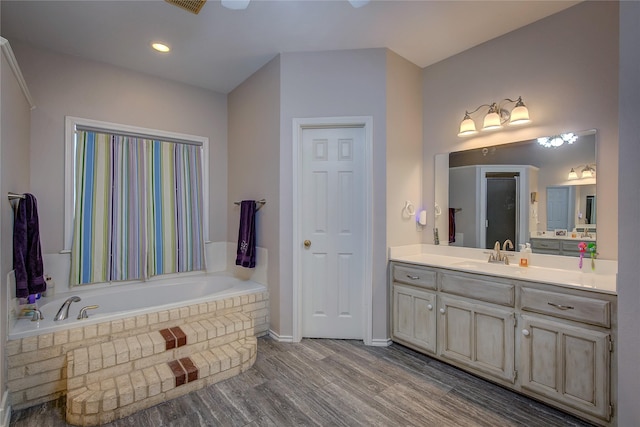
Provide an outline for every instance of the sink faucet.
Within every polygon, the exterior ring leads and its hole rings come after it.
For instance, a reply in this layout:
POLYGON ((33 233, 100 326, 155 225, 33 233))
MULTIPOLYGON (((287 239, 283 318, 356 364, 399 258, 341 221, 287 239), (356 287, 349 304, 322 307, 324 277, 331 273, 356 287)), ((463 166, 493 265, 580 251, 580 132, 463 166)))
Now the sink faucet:
POLYGON ((56 315, 54 319, 54 321, 65 320, 68 316, 68 314, 69 308, 72 302, 78 302, 82 299, 76 296, 72 296, 66 300, 65 301, 60 308, 56 315))
MULTIPOLYGON (((509 265, 509 254, 502 253, 500 247, 500 242, 496 241, 494 245, 494 250, 489 257, 488 262, 493 263, 504 263, 505 265, 509 265)), ((514 246, 511 240, 506 239, 502 246, 502 251, 506 251, 508 249, 514 249, 514 246)))

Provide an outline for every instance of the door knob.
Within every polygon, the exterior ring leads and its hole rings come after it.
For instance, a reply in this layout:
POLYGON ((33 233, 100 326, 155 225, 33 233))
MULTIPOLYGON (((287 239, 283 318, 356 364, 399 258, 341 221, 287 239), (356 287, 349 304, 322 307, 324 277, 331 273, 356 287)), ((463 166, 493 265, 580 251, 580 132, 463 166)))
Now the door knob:
POLYGON ((305 240, 304 242, 304 246, 305 248, 309 248, 311 245, 311 241, 309 240, 305 240))

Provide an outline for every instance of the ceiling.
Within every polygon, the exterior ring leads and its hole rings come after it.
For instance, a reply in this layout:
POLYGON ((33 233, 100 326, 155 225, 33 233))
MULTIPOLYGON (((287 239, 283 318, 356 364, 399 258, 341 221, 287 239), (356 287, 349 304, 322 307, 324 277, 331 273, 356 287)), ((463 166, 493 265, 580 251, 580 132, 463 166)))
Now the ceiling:
POLYGON ((1 35, 10 41, 18 40, 46 49, 87 58, 224 93, 228 93, 279 53, 386 47, 419 66, 424 67, 576 4, 577 1, 425 1, 375 0, 357 10, 345 0, 282 0, 278 1, 252 0, 247 10, 230 10, 222 7, 218 0, 208 0, 198 16, 160 0, 134 1, 121 0, 103 1, 61 1, 1 0, 1 35), (157 40, 163 41, 173 47, 169 54, 160 54, 150 49, 150 43, 157 40))

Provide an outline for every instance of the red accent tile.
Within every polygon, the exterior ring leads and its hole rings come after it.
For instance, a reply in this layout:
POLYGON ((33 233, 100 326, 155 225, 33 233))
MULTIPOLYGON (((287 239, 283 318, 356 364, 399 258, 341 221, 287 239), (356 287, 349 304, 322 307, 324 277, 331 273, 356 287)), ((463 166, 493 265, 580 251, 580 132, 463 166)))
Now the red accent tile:
POLYGON ((187 381, 189 382, 194 381, 198 379, 198 370, 196 366, 194 364, 189 357, 184 358, 180 359, 180 362, 187 373, 187 381))
POLYGON ((176 347, 176 339, 169 329, 163 329, 159 331, 165 340, 166 344, 166 345, 165 349, 168 350, 172 349, 176 347))
POLYGON ((168 365, 172 371, 175 378, 175 386, 177 387, 182 385, 186 383, 187 378, 186 373, 181 364, 176 360, 168 362, 168 365))
POLYGON ((177 347, 185 346, 187 342, 187 338, 186 334, 182 331, 180 327, 171 327, 170 330, 176 338, 177 342, 177 347))

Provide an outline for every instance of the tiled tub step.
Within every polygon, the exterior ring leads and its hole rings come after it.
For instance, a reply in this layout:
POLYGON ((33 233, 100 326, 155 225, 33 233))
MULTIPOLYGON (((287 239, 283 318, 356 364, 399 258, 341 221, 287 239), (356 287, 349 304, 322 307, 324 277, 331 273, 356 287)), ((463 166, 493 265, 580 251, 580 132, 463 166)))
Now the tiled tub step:
POLYGON ((257 346, 251 319, 242 313, 234 313, 159 331, 155 331, 123 339, 74 350, 67 354, 67 423, 84 426, 94 426, 121 418, 140 410, 231 377, 249 368, 255 361, 257 346))

